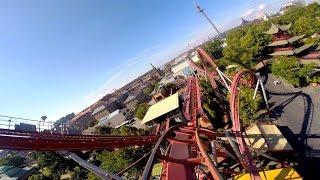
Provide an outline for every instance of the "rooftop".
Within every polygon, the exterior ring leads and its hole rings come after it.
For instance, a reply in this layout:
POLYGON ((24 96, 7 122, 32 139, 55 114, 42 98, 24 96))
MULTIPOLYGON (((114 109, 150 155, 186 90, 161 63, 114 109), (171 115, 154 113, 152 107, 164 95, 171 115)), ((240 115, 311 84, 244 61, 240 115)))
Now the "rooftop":
POLYGON ((144 124, 157 118, 179 107, 179 98, 178 93, 176 93, 166 98, 151 106, 148 110, 146 114, 141 123, 142 124, 144 124))
POLYGON ((311 47, 312 45, 313 47, 313 43, 311 44, 307 44, 295 49, 294 52, 296 54, 298 54, 307 49, 311 47))
POLYGON ((131 101, 131 100, 135 99, 135 96, 129 95, 125 101, 124 102, 125 104, 131 101))
POLYGON ((304 45, 300 47, 293 50, 281 51, 276 51, 268 55, 275 56, 288 56, 301 53, 303 51, 311 47, 314 44, 308 44, 304 45))
POLYGON ((267 34, 271 34, 269 35, 275 34, 279 32, 279 30, 284 31, 286 31, 291 27, 292 23, 285 25, 273 24, 273 22, 271 26, 265 33, 267 34))
POLYGON ((289 50, 285 51, 276 51, 268 55, 273 56, 287 56, 294 55, 294 51, 292 50, 289 50))
POLYGON ((283 40, 275 41, 269 44, 268 46, 277 46, 284 45, 295 42, 296 41, 304 37, 306 35, 301 35, 299 36, 294 36, 286 40, 283 40))
POLYGON ((94 110, 92 113, 92 115, 94 115, 103 110, 104 108, 105 110, 105 106, 104 105, 100 105, 102 106, 99 106, 95 109, 94 110))

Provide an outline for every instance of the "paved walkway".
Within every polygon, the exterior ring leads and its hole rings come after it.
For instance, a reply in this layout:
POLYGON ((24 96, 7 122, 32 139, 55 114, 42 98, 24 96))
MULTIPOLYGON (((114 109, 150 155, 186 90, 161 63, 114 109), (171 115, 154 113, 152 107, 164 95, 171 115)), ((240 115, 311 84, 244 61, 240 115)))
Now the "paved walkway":
MULTIPOLYGON (((268 74, 264 79, 265 86, 268 92, 269 102, 272 114, 272 118, 279 127, 295 150, 298 154, 304 165, 304 169, 307 171, 311 170, 317 166, 319 169, 320 161, 320 88, 313 87, 299 88, 295 88, 287 83, 283 80, 275 77, 275 76, 268 74), (273 81, 280 80, 280 84, 275 85, 273 81)), ((317 172, 306 172, 307 176, 317 172)))

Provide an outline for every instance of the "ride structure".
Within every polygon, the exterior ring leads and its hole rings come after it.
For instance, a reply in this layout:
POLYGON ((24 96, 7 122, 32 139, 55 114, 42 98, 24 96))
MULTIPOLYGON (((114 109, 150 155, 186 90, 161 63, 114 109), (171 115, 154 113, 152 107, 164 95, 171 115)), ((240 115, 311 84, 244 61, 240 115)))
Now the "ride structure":
MULTIPOLYGON (((65 157, 74 160, 103 179, 122 179, 121 175, 132 167, 149 157, 142 175, 143 180, 150 179, 151 170, 155 162, 162 162, 162 168, 160 179, 224 179, 228 178, 241 179, 241 177, 248 177, 252 179, 261 179, 261 172, 264 172, 265 168, 259 161, 264 158, 278 163, 278 167, 285 168, 289 167, 287 163, 279 163, 277 159, 273 157, 269 154, 252 149, 245 141, 246 137, 242 128, 239 116, 239 85, 244 83, 240 80, 245 76, 253 76, 251 71, 245 70, 239 72, 233 77, 232 81, 222 74, 210 56, 200 48, 196 49, 204 63, 203 68, 189 61, 197 74, 188 78, 186 87, 183 96, 182 94, 183 104, 182 110, 187 123, 183 124, 165 118, 165 127, 160 137, 156 135, 142 136, 112 136, 90 135, 78 135, 60 134, 48 130, 40 132, 21 132, 12 130, 11 121, 6 121, 10 124, 6 127, 3 122, 0 131, 0 149, 26 150, 43 151, 56 151, 65 157), (145 146, 155 143, 152 150, 137 161, 117 174, 108 173, 80 158, 75 154, 67 151, 77 151, 101 149, 114 150, 125 147, 132 146, 145 146), (225 103, 222 91, 218 87, 217 82, 221 84, 225 84, 230 93, 229 104, 222 104, 219 106, 224 108, 224 122, 231 121, 230 126, 226 126, 224 131, 216 131, 207 128, 206 124, 210 123, 202 108, 201 88, 199 82, 198 75, 204 76, 208 78, 217 97, 221 98, 221 103, 225 103), (208 71, 207 62, 215 70, 213 71, 208 71), (231 87, 227 81, 231 82, 231 87), (229 105, 230 111, 227 110, 229 105)), ((290 176, 296 178, 300 176, 296 173, 291 173, 290 176)))
POLYGON ((227 130, 230 125, 230 118, 227 104, 224 99, 225 99, 223 93, 219 87, 217 83, 218 82, 224 85, 226 89, 230 92, 230 89, 229 84, 231 80, 219 70, 219 68, 211 57, 201 48, 197 48, 196 50, 200 57, 200 61, 203 66, 198 65, 191 60, 191 59, 187 57, 187 60, 189 64, 194 71, 201 76, 203 76, 208 79, 215 94, 219 103, 219 105, 222 110, 224 114, 223 118, 224 122, 225 130, 226 128, 227 130), (209 67, 207 67, 207 62, 212 70, 213 71, 209 71, 209 67))

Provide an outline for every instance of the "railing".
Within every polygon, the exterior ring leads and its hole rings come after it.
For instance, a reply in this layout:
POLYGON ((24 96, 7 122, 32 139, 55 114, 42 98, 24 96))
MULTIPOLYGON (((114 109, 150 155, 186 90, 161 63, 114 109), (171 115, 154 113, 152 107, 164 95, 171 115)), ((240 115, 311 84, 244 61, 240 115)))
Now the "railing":
POLYGON ((47 130, 53 130, 53 123, 52 121, 38 120, 28 119, 24 118, 20 118, 8 116, 0 115, 0 129, 4 129, 11 130, 26 132, 39 132, 47 130))
POLYGON ((176 128, 180 125, 176 125, 171 127, 165 132, 164 132, 158 140, 151 153, 148 160, 146 165, 144 171, 143 170, 142 180, 148 180, 154 163, 154 160, 156 156, 156 154, 161 144, 168 133, 175 128, 176 128))
POLYGON ((112 150, 132 146, 142 146, 151 144, 155 142, 158 138, 158 136, 115 136, 93 135, 65 135, 57 133, 35 132, 20 132, 13 130, 8 130, 0 129, 0 149, 23 150, 48 151, 72 151, 95 150, 112 150))

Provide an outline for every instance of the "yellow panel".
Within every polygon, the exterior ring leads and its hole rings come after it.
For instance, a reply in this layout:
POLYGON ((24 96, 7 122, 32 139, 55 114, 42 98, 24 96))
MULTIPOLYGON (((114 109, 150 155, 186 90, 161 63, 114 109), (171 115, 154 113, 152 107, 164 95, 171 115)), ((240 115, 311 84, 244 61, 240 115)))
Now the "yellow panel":
MULTIPOLYGON (((294 170, 294 168, 290 167, 286 168, 275 169, 271 170, 261 171, 259 173, 262 180, 282 180, 286 179, 288 180, 293 179, 297 180, 300 179, 302 180, 302 178, 297 171, 294 170)), ((233 179, 238 180, 251 180, 250 175, 251 174, 248 173, 239 175, 233 177, 233 179)))
POLYGON ((276 125, 259 124, 259 128, 267 143, 270 150, 276 151, 289 150, 293 150, 291 146, 287 140, 282 134, 276 125))
POLYGON ((262 151, 266 151, 270 150, 274 151, 289 150, 293 150, 291 146, 287 140, 282 134, 276 125, 270 124, 255 124, 255 125, 247 129, 246 132, 245 142, 249 145, 255 149, 261 150, 262 151))
POLYGON ((163 164, 161 163, 156 163, 158 164, 154 164, 151 175, 151 176, 155 177, 153 176, 160 176, 162 171, 163 164))
POLYGON ((255 149, 257 149, 261 151, 266 151, 268 150, 268 146, 265 140, 260 131, 259 127, 256 125, 255 125, 250 128, 246 130, 246 133, 247 137, 245 137, 245 142, 249 145, 255 149))
POLYGON ((142 124, 143 124, 163 115, 179 107, 179 100, 178 93, 176 93, 166 98, 151 106, 148 110, 146 114, 141 123, 142 124))

